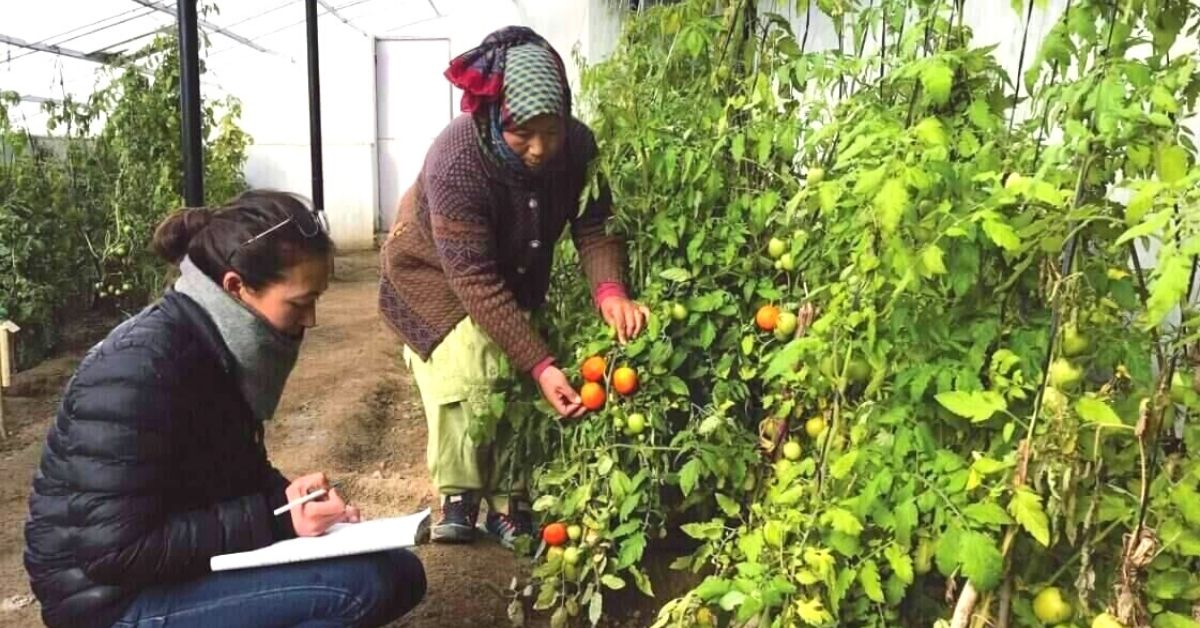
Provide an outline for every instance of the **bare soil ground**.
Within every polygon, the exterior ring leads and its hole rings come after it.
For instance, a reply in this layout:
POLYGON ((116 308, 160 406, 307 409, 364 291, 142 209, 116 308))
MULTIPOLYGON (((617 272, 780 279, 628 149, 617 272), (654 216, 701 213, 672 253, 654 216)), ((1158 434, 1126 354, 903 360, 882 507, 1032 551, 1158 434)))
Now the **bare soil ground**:
MULTIPOLYGON (((339 258, 336 278, 319 307, 319 327, 310 332, 276 418, 267 428, 268 447, 273 463, 289 476, 320 470, 342 480, 350 497, 369 517, 402 514, 435 505, 425 466, 425 425, 417 392, 406 372, 398 366, 398 343, 376 315, 377 257, 371 251, 339 258)), ((91 325, 62 355, 19 374, 5 396, 5 420, 9 433, 0 448, 0 544, 0 626, 24 627, 40 625, 37 603, 32 600, 22 563, 23 531, 30 481, 61 391, 86 349, 106 332, 111 320, 91 325)), ((486 542, 467 547, 428 546, 417 550, 426 566, 430 592, 424 603, 397 626, 429 627, 508 626, 504 591, 523 566, 510 552, 486 542)))

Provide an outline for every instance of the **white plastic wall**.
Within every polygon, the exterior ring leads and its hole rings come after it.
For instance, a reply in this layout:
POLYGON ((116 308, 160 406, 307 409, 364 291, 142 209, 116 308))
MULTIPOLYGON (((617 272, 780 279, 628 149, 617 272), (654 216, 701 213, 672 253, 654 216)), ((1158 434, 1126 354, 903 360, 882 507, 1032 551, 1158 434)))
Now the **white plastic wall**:
MULTIPOLYGON (((320 29, 325 198, 334 238, 342 249, 364 248, 373 245, 379 211, 375 58, 376 37, 390 39, 447 39, 453 56, 474 47, 492 30, 511 24, 527 24, 545 35, 567 58, 571 81, 577 85, 577 72, 571 56, 573 50, 592 60, 611 50, 619 23, 607 0, 438 0, 435 5, 441 17, 433 14, 426 3, 400 3, 351 22, 370 27, 371 37, 329 15, 320 18, 320 29)), ((254 138, 246 168, 247 181, 254 186, 280 188, 310 194, 307 87, 304 31, 303 24, 255 41, 290 58, 252 52, 235 46, 215 51, 206 61, 211 79, 221 90, 238 96, 243 105, 242 125, 254 138)), ((406 95, 411 98, 414 124, 421 124, 419 93, 406 95)), ((405 120, 408 112, 399 110, 394 117, 405 120)), ((454 93, 455 112, 460 94, 454 93)), ((391 102, 403 103, 405 99, 390 98, 391 102)))
MULTIPOLYGON (((526 24, 543 34, 566 57, 573 86, 579 87, 575 56, 592 63, 609 56, 619 38, 621 3, 613 0, 436 0, 437 16, 427 2, 400 1, 371 3, 382 7, 351 21, 369 27, 371 37, 330 16, 321 17, 321 37, 326 203, 338 245, 346 249, 372 245, 380 211, 377 172, 377 128, 375 72, 375 38, 447 39, 452 56, 472 48, 494 29, 511 24, 526 24)), ((243 125, 255 138, 246 172, 251 185, 278 187, 308 193, 310 186, 304 31, 302 24, 259 41, 292 57, 292 61, 235 47, 209 57, 210 79, 243 100, 243 125)), ((1011 75, 1017 72, 1026 15, 1014 11, 1008 2, 967 2, 964 21, 975 30, 975 45, 997 45, 996 55, 1011 75)), ((1034 10, 1024 68, 1033 60, 1041 39, 1061 13, 1067 0, 1049 0, 1047 7, 1034 10)), ((830 22, 813 9, 807 41, 809 49, 836 48, 836 36, 830 22)), ((798 35, 805 30, 806 16, 791 1, 763 0, 761 10, 778 12, 789 19, 798 35)), ((396 117, 403 120, 408 112, 401 110, 396 117)), ((460 94, 454 92, 455 113, 460 94)), ((413 112, 422 107, 414 99, 413 112)), ((414 124, 420 124, 419 116, 414 113, 414 124)))

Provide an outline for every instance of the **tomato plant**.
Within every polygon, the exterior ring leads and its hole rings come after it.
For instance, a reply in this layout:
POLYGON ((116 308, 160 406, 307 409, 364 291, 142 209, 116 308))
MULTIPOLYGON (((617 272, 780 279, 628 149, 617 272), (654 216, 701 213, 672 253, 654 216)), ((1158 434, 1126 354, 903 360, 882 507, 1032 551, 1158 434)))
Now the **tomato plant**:
POLYGON ((561 626, 575 617, 600 620, 605 590, 632 586, 653 595, 643 560, 655 539, 683 534, 696 546, 674 566, 705 576, 690 592, 663 603, 657 625, 787 626, 1040 625, 1041 619, 1112 617, 1126 625, 1191 626, 1200 599, 1196 368, 1200 314, 1191 295, 1200 247, 1200 169, 1187 119, 1200 92, 1196 52, 1173 51, 1200 31, 1200 8, 1193 3, 1108 3, 1074 0, 1011 78, 988 48, 973 47, 960 3, 936 1, 817 2, 838 31, 838 50, 807 51, 807 36, 751 2, 694 1, 647 10, 630 20, 613 59, 585 71, 583 99, 602 149, 594 180, 608 182, 617 201, 615 227, 630 242, 630 285, 654 312, 646 335, 620 348, 597 322, 568 245, 561 252, 550 308, 539 316, 561 357, 600 356, 644 375, 637 396, 615 398, 580 422, 530 421, 535 391, 517 382, 498 413, 518 424, 539 512, 548 520, 577 521, 598 534, 577 571, 539 558, 536 605, 561 626), (791 316, 812 304, 822 313, 803 329, 791 316))
MULTIPOLYGON (((164 34, 133 55, 140 71, 115 67, 104 70, 107 81, 85 103, 70 99, 45 105, 51 138, 34 137, 7 113, 16 95, 0 98, 0 258, 4 259, 6 271, 0 274, 0 308, 27 330, 18 339, 18 362, 27 366, 44 356, 53 346, 64 321, 93 305, 135 309, 163 289, 164 269, 147 247, 156 224, 170 211, 182 205, 182 158, 178 109, 179 73, 178 47, 174 37, 164 34)), ((202 130, 205 136, 206 194, 210 203, 224 202, 246 187, 241 173, 249 137, 237 127, 240 104, 233 98, 203 103, 202 130)))

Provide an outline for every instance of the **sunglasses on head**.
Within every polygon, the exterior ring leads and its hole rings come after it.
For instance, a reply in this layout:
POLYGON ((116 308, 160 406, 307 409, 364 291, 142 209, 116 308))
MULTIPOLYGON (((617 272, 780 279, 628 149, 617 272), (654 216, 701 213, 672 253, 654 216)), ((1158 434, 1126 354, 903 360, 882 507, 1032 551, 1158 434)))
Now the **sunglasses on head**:
POLYGON ((278 230, 283 228, 289 224, 295 224, 301 235, 307 238, 315 237, 320 233, 328 233, 329 229, 327 219, 322 210, 307 210, 301 214, 294 214, 280 222, 249 239, 240 246, 248 246, 278 230))
POLYGON ((314 238, 321 233, 329 234, 329 227, 326 215, 323 210, 316 210, 306 209, 303 213, 294 214, 238 245, 238 247, 229 253, 227 262, 231 262, 233 257, 241 250, 283 228, 292 223, 304 238, 314 238))

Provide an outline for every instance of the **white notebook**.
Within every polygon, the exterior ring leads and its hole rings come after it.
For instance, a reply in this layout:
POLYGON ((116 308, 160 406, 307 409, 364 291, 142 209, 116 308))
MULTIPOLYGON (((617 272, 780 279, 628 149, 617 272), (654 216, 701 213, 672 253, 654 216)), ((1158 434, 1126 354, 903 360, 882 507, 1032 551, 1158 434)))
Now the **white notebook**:
POLYGON ((302 537, 278 542, 256 550, 215 556, 210 559, 211 571, 233 570, 306 561, 376 552, 409 547, 425 543, 429 540, 429 521, 430 509, 402 517, 374 519, 354 524, 336 524, 320 537, 302 537))

